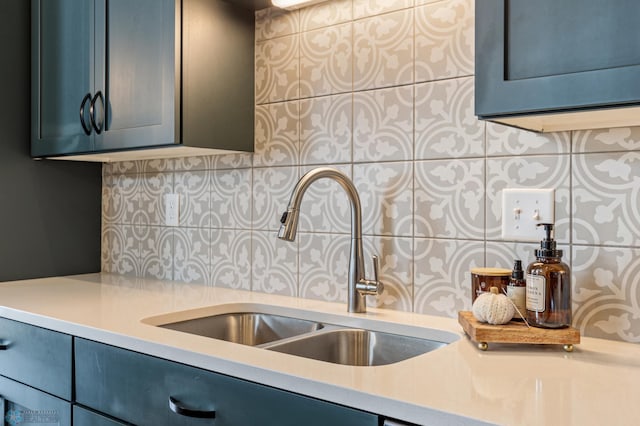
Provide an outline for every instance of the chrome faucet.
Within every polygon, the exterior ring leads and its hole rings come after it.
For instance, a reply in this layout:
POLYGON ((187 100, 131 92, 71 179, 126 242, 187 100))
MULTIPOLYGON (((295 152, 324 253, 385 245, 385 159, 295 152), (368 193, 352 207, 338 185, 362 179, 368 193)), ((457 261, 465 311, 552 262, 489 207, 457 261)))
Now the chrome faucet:
POLYGON ((302 197, 310 185, 317 180, 323 178, 329 178, 339 183, 346 192, 350 202, 351 210, 351 241, 348 286, 348 312, 361 313, 366 312, 366 295, 373 295, 382 293, 384 286, 379 280, 379 262, 377 256, 373 256, 374 280, 366 280, 363 258, 362 235, 362 220, 360 199, 357 191, 351 180, 344 174, 338 170, 326 167, 321 167, 312 170, 304 175, 298 182, 292 192, 287 211, 280 218, 281 226, 277 237, 286 241, 294 241, 296 236, 302 197))

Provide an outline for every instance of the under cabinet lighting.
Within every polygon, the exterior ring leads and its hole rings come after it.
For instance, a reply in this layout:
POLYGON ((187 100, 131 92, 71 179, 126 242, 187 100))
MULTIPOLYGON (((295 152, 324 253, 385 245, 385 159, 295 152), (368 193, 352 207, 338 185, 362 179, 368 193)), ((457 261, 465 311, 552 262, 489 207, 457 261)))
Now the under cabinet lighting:
POLYGON ((277 7, 289 10, 293 10, 312 5, 318 3, 320 3, 327 0, 272 0, 272 4, 277 7))

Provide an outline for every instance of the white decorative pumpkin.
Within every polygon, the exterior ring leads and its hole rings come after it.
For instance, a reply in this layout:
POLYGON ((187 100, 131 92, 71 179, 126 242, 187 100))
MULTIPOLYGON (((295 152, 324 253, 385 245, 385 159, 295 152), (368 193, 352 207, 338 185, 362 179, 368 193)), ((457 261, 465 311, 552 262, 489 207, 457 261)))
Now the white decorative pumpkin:
POLYGON ((506 324, 513 318, 515 311, 513 304, 506 295, 500 294, 497 287, 491 287, 490 292, 481 294, 475 300, 472 307, 472 311, 474 316, 478 321, 496 325, 499 324, 506 324))

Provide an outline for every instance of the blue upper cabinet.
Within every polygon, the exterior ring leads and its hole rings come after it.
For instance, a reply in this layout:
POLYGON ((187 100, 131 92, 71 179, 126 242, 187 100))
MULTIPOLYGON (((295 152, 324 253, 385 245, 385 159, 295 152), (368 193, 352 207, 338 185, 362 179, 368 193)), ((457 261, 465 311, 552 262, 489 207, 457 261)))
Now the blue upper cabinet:
POLYGON ((106 161, 191 155, 233 151, 253 151, 254 78, 254 12, 244 7, 220 0, 32 0, 32 126, 31 153, 33 157, 63 156, 72 159, 106 161))
POLYGON ((175 119, 175 4, 174 0, 91 0, 32 0, 32 156, 80 153, 173 143, 175 119))
POLYGON ((89 113, 95 86, 94 69, 94 38, 95 30, 93 2, 73 0, 43 0, 32 2, 32 94, 32 155, 36 156, 51 153, 70 153, 94 150, 94 132, 92 128, 89 113))
POLYGON ((101 120, 102 132, 96 135, 96 150, 101 151, 146 146, 172 144, 175 140, 174 126, 175 122, 175 0, 96 0, 98 7, 97 21, 105 27, 100 28, 96 52, 97 94, 101 87, 104 93, 104 115, 101 120))
POLYGON ((640 3, 636 0, 476 0, 476 114, 481 118, 538 131, 547 131, 640 125, 640 33, 637 29, 637 23, 640 18, 640 3))

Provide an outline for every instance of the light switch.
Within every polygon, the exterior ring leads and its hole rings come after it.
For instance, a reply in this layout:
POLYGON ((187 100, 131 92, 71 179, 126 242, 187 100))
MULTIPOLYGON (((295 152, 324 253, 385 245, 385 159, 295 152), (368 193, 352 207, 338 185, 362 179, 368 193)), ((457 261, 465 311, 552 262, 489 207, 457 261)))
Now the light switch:
POLYGON ((503 190, 502 195, 502 240, 535 242, 540 241, 544 236, 544 231, 536 225, 540 223, 554 223, 555 199, 555 189, 508 188, 503 190))

